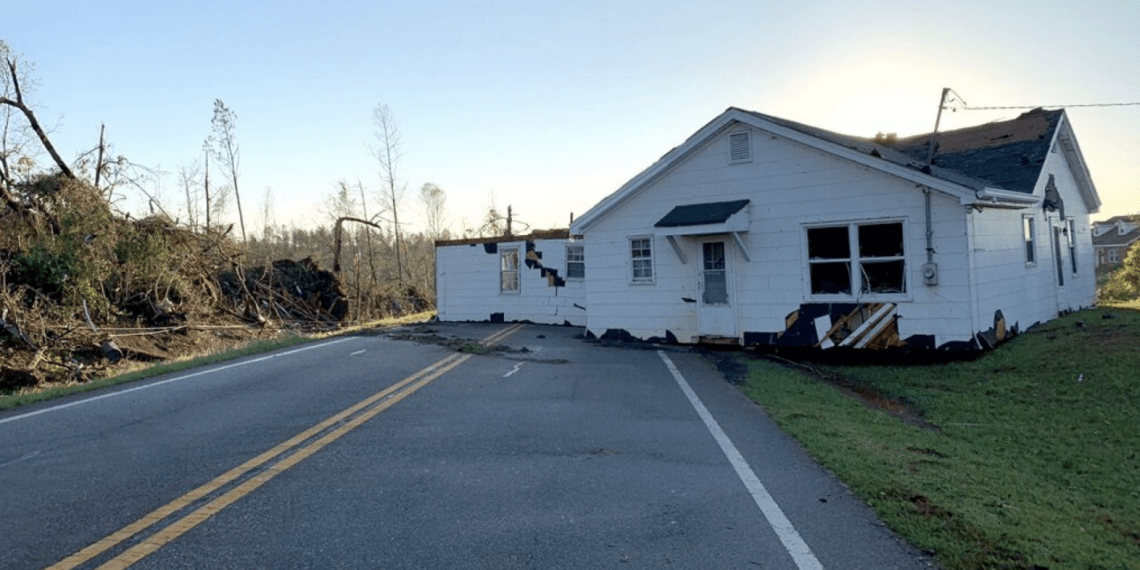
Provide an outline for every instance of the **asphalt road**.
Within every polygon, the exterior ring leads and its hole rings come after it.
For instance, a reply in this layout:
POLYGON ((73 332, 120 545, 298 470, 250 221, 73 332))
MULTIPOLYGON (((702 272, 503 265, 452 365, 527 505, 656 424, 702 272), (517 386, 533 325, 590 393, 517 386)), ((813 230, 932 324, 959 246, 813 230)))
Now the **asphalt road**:
POLYGON ((581 329, 530 325, 446 324, 337 339, 0 414, 0 568, 488 568, 605 568, 928 569, 927 560, 886 530, 871 513, 693 350, 673 347, 605 346, 577 338, 581 329), (513 349, 464 356, 440 341, 459 338, 473 341, 506 334, 490 341, 513 349))

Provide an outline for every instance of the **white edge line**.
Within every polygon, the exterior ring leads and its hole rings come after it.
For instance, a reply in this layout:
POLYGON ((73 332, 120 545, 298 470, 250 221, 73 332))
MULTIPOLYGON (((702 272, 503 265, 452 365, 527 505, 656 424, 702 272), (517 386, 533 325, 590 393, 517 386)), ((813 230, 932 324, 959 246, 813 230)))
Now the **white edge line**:
POLYGON ((694 392, 674 364, 663 351, 657 351, 660 357, 720 447, 782 543, 800 570, 824 570, 822 566, 809 547, 769 493, 738 450, 694 392))
POLYGON ((272 359, 338 343, 359 337, 344 337, 322 343, 309 345, 288 351, 230 364, 164 380, 96 396, 75 401, 5 418, 0 418, 0 424, 18 420, 103 399, 122 395, 137 391, 151 388, 199 376, 272 359))

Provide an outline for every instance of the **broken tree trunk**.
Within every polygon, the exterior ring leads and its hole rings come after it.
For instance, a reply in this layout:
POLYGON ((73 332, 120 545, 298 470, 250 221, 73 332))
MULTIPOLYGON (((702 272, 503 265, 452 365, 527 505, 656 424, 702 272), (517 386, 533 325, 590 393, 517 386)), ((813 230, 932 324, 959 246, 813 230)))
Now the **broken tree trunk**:
POLYGON ((9 58, 7 65, 16 97, 15 101, 6 97, 0 97, 0 104, 7 104, 21 111, 45 148, 51 156, 62 173, 68 178, 74 179, 76 178, 65 161, 61 158, 35 116, 34 112, 24 103, 19 83, 15 60, 9 58))
POLYGON ((352 217, 341 217, 336 220, 334 231, 334 257, 333 272, 339 275, 341 271, 340 260, 342 245, 342 231, 343 222, 349 221, 364 224, 382 230, 384 229, 374 222, 352 217))

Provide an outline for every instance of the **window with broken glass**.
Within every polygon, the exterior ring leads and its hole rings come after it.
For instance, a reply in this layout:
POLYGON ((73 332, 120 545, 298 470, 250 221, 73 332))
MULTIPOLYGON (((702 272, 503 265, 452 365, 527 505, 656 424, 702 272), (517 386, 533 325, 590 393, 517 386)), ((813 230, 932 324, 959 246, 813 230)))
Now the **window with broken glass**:
POLYGON ((1035 228, 1034 217, 1031 215, 1023 215, 1023 233, 1025 245, 1026 259, 1026 264, 1032 264, 1036 262, 1035 228))
POLYGON ((501 263, 501 292, 508 293, 517 293, 519 290, 519 252, 517 248, 512 249, 505 249, 501 251, 500 259, 501 263))
POLYGON ((565 274, 567 279, 585 279, 584 245, 577 244, 575 245, 567 245, 566 250, 566 272, 565 274))
POLYGON ((630 239, 630 245, 632 272, 632 281, 636 283, 649 283, 653 281, 653 273, 652 242, 651 238, 646 237, 642 238, 634 238, 630 239))
POLYGON ((811 295, 835 295, 852 296, 855 291, 860 295, 898 295, 906 293, 906 278, 903 223, 899 222, 880 223, 882 222, 807 228, 809 276, 811 295))

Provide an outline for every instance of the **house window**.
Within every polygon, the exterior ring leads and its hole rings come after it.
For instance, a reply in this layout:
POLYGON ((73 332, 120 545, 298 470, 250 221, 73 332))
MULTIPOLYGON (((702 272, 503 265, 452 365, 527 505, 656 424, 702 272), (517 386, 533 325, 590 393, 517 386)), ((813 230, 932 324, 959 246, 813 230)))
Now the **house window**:
POLYGON ((653 281, 652 239, 647 237, 641 238, 632 238, 630 241, 632 268, 632 281, 637 282, 644 283, 653 281))
POLYGON ((1023 233, 1025 245, 1026 264, 1032 264, 1036 262, 1035 229, 1034 219, 1032 215, 1023 215, 1023 233))
POLYGON ((852 295, 852 291, 858 291, 860 295, 869 294, 884 295, 906 293, 906 280, 903 223, 899 222, 858 224, 811 228, 807 228, 809 274, 811 295, 852 295))
POLYGON ((519 292, 519 252, 517 248, 502 250, 500 255, 501 265, 501 292, 510 293, 515 293, 519 292))
POLYGON ((750 131, 731 133, 729 136, 729 162, 734 163, 751 161, 752 157, 750 131))
POLYGON ((1073 218, 1067 218, 1065 222, 1065 231, 1067 238, 1067 242, 1070 254, 1071 268, 1073 275, 1077 274, 1078 268, 1076 252, 1075 233, 1075 223, 1073 218))
POLYGON ((1110 248, 1108 251, 1108 259, 1109 263, 1119 263, 1120 259, 1119 253, 1118 249, 1114 248, 1110 248))
POLYGON ((567 279, 585 279, 585 273, 584 246, 579 244, 574 245, 568 245, 566 249, 566 272, 565 274, 567 279))

